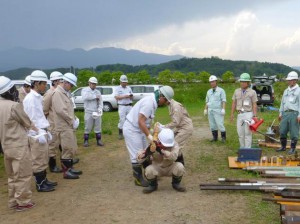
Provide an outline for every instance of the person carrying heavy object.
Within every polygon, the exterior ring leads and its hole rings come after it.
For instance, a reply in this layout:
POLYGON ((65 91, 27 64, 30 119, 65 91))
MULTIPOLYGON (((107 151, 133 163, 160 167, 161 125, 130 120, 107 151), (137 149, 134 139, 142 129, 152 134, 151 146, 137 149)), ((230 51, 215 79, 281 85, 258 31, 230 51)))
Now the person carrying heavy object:
POLYGON ((209 123, 213 138, 212 138, 211 142, 217 141, 218 139, 218 129, 221 133, 221 137, 223 144, 226 140, 226 131, 224 125, 225 108, 226 104, 226 96, 225 91, 221 88, 217 86, 217 77, 213 75, 209 76, 209 80, 211 87, 212 88, 207 91, 206 99, 206 103, 204 113, 205 116, 208 115, 209 123))
POLYGON ((117 100, 118 104, 119 121, 118 125, 119 133, 119 138, 120 140, 124 138, 123 133, 123 126, 127 115, 130 111, 132 108, 132 102, 133 96, 131 88, 126 84, 128 84, 128 80, 126 75, 122 74, 120 78, 120 87, 119 85, 116 89, 116 93, 115 98, 117 100))
POLYGON ((238 114, 237 119, 237 130, 239 138, 240 148, 251 148, 252 144, 252 133, 247 124, 244 120, 249 120, 251 121, 253 117, 256 117, 257 107, 257 95, 255 91, 250 88, 251 79, 249 73, 242 73, 239 79, 241 88, 235 90, 232 99, 231 115, 230 120, 233 121, 234 119, 234 113, 236 110, 238 114))
POLYGON ((42 102, 43 100, 42 93, 45 93, 48 79, 46 74, 42 71, 36 70, 31 73, 30 77, 31 83, 31 90, 26 96, 23 102, 24 110, 32 122, 38 129, 38 138, 30 138, 30 145, 32 157, 32 163, 33 173, 35 177, 36 181, 36 188, 38 192, 49 192, 55 190, 56 182, 52 182, 47 179, 46 168, 47 170, 49 157, 48 156, 49 145, 48 144, 52 137, 51 133, 47 130, 49 127, 49 123, 44 115, 42 102))
POLYGON ((84 138, 84 147, 88 147, 89 146, 88 142, 89 138, 89 135, 92 130, 93 126, 96 137, 97 145, 100 146, 104 146, 101 135, 101 128, 103 109, 103 102, 102 97, 100 91, 96 89, 96 85, 99 83, 95 77, 91 77, 89 80, 89 86, 84 88, 82 91, 82 97, 84 104, 84 113, 85 111, 84 118, 85 123, 84 138))
POLYGON ((28 130, 38 131, 27 115, 24 111, 22 104, 18 103, 18 94, 13 82, 8 78, 0 75, 0 105, 1 103, 0 112, 0 140, 4 153, 4 163, 6 172, 8 179, 8 207, 17 211, 22 211, 33 208, 36 204, 31 200, 32 196, 31 186, 32 174, 32 169, 31 156, 27 133, 28 130))
POLYGON ((158 106, 159 105, 164 105, 167 101, 165 97, 161 94, 159 90, 156 90, 153 95, 147 96, 138 101, 133 107, 127 116, 123 128, 124 132, 123 133, 127 149, 129 153, 133 171, 134 180, 136 185, 141 186, 148 186, 148 182, 144 179, 142 169, 142 165, 138 163, 136 158, 137 152, 147 147, 147 138, 150 143, 153 141, 153 137, 150 132, 149 128, 158 106))
POLYGON ((298 81, 298 75, 295 71, 291 71, 287 76, 286 80, 288 84, 288 88, 285 90, 283 94, 279 111, 280 129, 280 136, 281 148, 276 151, 286 151, 287 139, 287 133, 290 132, 291 144, 291 148, 288 154, 294 154, 296 151, 296 147, 299 136, 300 109, 300 89, 297 83, 298 81))
POLYGON ((52 105, 54 116, 54 123, 55 131, 57 135, 58 141, 61 146, 62 151, 61 156, 61 163, 63 170, 63 177, 66 179, 78 179, 80 174, 82 174, 82 171, 73 169, 73 160, 75 152, 77 148, 77 142, 74 134, 74 130, 78 128, 79 122, 78 118, 75 117, 74 112, 73 103, 70 97, 70 92, 73 86, 76 86, 77 78, 74 74, 70 73, 66 73, 63 77, 64 82, 62 86, 58 85, 52 96, 52 105))
POLYGON ((177 191, 181 192, 185 192, 186 188, 181 185, 182 177, 185 171, 184 165, 180 162, 176 162, 179 152, 179 147, 178 143, 174 140, 174 134, 172 130, 167 128, 162 128, 158 136, 158 140, 156 146, 156 151, 151 155, 146 155, 146 150, 139 151, 137 157, 138 162, 141 163, 148 157, 146 156, 151 156, 152 164, 146 167, 145 172, 145 176, 149 182, 149 186, 143 189, 143 193, 150 193, 157 190, 157 178, 163 176, 172 176, 172 187, 177 191))

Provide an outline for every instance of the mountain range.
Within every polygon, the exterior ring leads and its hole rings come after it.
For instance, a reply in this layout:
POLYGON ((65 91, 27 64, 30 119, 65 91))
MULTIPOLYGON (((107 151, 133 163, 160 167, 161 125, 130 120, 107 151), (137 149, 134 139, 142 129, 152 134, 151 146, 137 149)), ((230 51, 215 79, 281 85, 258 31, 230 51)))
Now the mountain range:
POLYGON ((109 48, 94 48, 90 50, 86 50, 78 48, 73 50, 51 49, 37 50, 18 47, 0 51, 0 72, 21 68, 51 69, 60 67, 69 68, 72 66, 78 68, 88 68, 106 64, 116 64, 118 63, 132 65, 158 64, 178 59, 184 57, 180 55, 169 56, 160 54, 146 53, 136 50, 127 50, 119 48, 107 47, 109 48))

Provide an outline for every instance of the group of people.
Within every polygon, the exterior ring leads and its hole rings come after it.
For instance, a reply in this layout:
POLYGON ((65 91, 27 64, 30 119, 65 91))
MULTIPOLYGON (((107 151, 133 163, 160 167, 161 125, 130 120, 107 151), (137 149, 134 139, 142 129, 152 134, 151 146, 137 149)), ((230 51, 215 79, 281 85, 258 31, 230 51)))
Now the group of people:
MULTIPOLYGON (((294 70, 287 74, 286 80, 288 83, 288 87, 284 92, 281 101, 279 112, 280 130, 279 128, 281 147, 276 151, 286 151, 287 139, 287 134, 290 133, 291 143, 288 154, 294 154, 296 150, 296 146, 299 136, 300 110, 300 89, 297 83, 298 81, 298 75, 294 70)), ((251 148, 252 144, 252 132, 249 127, 254 122, 253 118, 257 116, 257 100, 258 102, 257 93, 251 87, 251 77, 247 72, 240 75, 239 83, 240 81, 240 88, 235 90, 232 99, 230 119, 231 123, 234 119, 234 113, 237 112, 237 131, 239 139, 240 148, 251 148)), ((209 123, 212 134, 213 135, 212 142, 218 140, 218 131, 221 132, 222 143, 226 141, 226 131, 224 125, 226 97, 225 91, 217 85, 217 77, 212 75, 209 80, 211 87, 208 91, 206 97, 206 103, 204 111, 204 115, 208 115, 209 123)))
POLYGON ((53 72, 50 74, 51 88, 45 93, 47 87, 48 77, 42 70, 35 70, 25 79, 24 84, 18 91, 13 82, 8 78, 4 76, 0 76, 0 139, 4 154, 4 161, 8 179, 9 198, 8 203, 8 207, 17 211, 23 211, 34 207, 35 203, 31 201, 32 193, 30 186, 33 175, 35 179, 36 187, 37 192, 50 192, 55 190, 56 182, 52 182, 47 179, 47 171, 48 165, 50 171, 56 173, 63 173, 64 179, 78 179, 82 171, 74 169, 73 165, 80 160, 74 158, 77 150, 77 141, 75 132, 79 124, 79 119, 75 116, 73 104, 70 91, 77 81, 77 77, 71 73, 62 74, 59 72, 53 72), (60 158, 62 170, 56 164, 56 158, 59 148, 61 152, 60 158))
MULTIPOLYGON (((56 182, 52 182, 47 179, 47 168, 54 173, 63 173, 64 179, 78 179, 83 171, 77 170, 72 166, 80 161, 74 157, 78 148, 77 144, 76 131, 79 125, 79 120, 74 113, 75 104, 71 94, 72 87, 77 85, 77 77, 71 73, 63 74, 57 71, 50 74, 51 88, 45 93, 48 80, 47 76, 43 71, 37 70, 24 79, 24 84, 18 91, 10 79, 4 76, 0 76, 0 139, 4 154, 4 159, 8 180, 9 198, 8 207, 20 212, 35 206, 31 199, 32 193, 30 189, 32 174, 35 178, 37 192, 49 192, 55 190, 56 182), (59 150, 62 169, 57 166, 57 158, 59 150)), ((117 88, 115 97, 118 103, 119 122, 118 127, 120 140, 125 139, 126 147, 128 151, 132 167, 135 185, 144 186, 143 193, 150 193, 157 190, 159 176, 172 176, 172 186, 176 191, 183 192, 187 189, 180 183, 185 172, 184 153, 186 144, 193 131, 193 123, 185 107, 180 103, 174 100, 174 90, 169 86, 162 86, 151 95, 143 98, 133 105, 133 93, 129 86, 127 77, 123 74, 120 78, 120 84, 117 88), (169 108, 170 123, 164 125, 157 122, 152 133, 151 128, 157 107, 165 105, 169 108)), ((295 153, 297 141, 299 136, 300 108, 300 89, 297 83, 299 75, 293 71, 287 75, 288 86, 283 95, 279 112, 281 148, 276 151, 285 151, 287 143, 287 133, 290 132, 291 138, 291 147, 290 154, 295 153)), ((251 148, 252 138, 252 133, 249 128, 251 121, 257 112, 257 93, 250 88, 251 80, 249 73, 243 73, 240 77, 240 88, 236 89, 232 98, 230 121, 234 121, 234 113, 237 112, 237 130, 241 148, 251 148)), ((101 128, 103 109, 103 100, 100 92, 96 87, 98 80, 94 77, 90 77, 88 87, 82 88, 82 95, 84 103, 84 147, 88 147, 90 134, 93 128, 96 136, 97 146, 104 146, 101 134, 101 128)), ((221 131, 221 141, 226 142, 226 133, 224 122, 226 99, 225 91, 219 87, 216 76, 209 76, 210 88, 207 93, 204 115, 208 115, 210 128, 212 132, 212 142, 218 141, 218 131, 221 131)))

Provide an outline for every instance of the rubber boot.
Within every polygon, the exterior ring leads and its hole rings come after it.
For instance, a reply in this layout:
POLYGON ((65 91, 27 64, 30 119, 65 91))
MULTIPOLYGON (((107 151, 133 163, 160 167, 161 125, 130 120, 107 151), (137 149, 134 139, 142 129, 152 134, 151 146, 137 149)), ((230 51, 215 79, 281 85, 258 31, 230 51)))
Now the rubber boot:
POLYGON ((212 136, 213 136, 212 140, 209 141, 212 142, 219 140, 218 139, 218 131, 212 131, 212 136))
POLYGON ((178 156, 176 161, 174 162, 179 162, 183 164, 184 165, 185 165, 184 162, 184 158, 182 152, 181 155, 178 156))
POLYGON ((96 136, 97 146, 104 146, 103 142, 101 140, 101 133, 96 133, 96 136))
POLYGON ((89 146, 88 142, 89 136, 89 134, 84 134, 84 147, 88 147, 89 146))
POLYGON ((173 189, 174 189, 179 192, 185 192, 186 190, 186 188, 182 186, 181 185, 182 176, 179 177, 174 175, 172 177, 172 185, 173 189))
POLYGON ((59 168, 56 164, 56 158, 54 157, 49 157, 49 164, 48 162, 50 172, 57 173, 61 173, 62 171, 63 170, 59 168))
POLYGON ((124 139, 123 132, 123 130, 121 129, 119 129, 119 134, 118 139, 120 140, 124 139))
POLYGON ((149 183, 144 179, 143 175, 142 166, 141 164, 133 163, 132 166, 133 172, 133 176, 135 179, 135 185, 140 186, 146 187, 149 186, 149 183))
POLYGON ((45 183, 49 186, 55 187, 55 185, 56 187, 58 183, 56 182, 49 181, 47 178, 47 172, 48 171, 44 170, 45 179, 45 183))
POLYGON ((79 163, 79 158, 73 158, 72 163, 73 165, 79 163))
POLYGON ((40 171, 42 172, 35 173, 33 174, 35 178, 36 184, 36 188, 38 192, 50 192, 55 190, 56 189, 52 186, 47 185, 46 182, 46 176, 44 171, 40 171))
POLYGON ((285 138, 280 138, 281 146, 282 147, 276 150, 277 152, 286 151, 287 139, 285 138))
POLYGON ((222 132, 221 133, 221 142, 224 143, 226 142, 226 131, 222 132))
POLYGON ((291 140, 291 148, 288 153, 290 155, 294 154, 296 151, 297 140, 291 140))
POLYGON ((63 175, 64 179, 79 179, 79 176, 74 174, 70 172, 70 170, 72 166, 72 159, 61 159, 61 162, 63 170, 63 175))
POLYGON ((157 177, 153 179, 150 179, 148 180, 149 186, 144 188, 143 191, 143 193, 147 194, 149 193, 153 193, 151 192, 156 191, 158 186, 157 181, 157 177))

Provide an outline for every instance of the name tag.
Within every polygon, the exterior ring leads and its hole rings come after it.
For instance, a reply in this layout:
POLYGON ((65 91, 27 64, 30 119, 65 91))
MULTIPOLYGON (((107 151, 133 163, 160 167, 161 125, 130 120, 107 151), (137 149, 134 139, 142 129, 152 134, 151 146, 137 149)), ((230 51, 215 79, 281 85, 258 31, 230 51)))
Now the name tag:
POLYGON ((243 105, 245 106, 249 106, 250 104, 251 103, 247 100, 245 100, 243 105))
POLYGON ((289 97, 289 102, 294 102, 294 97, 292 96, 289 97))

